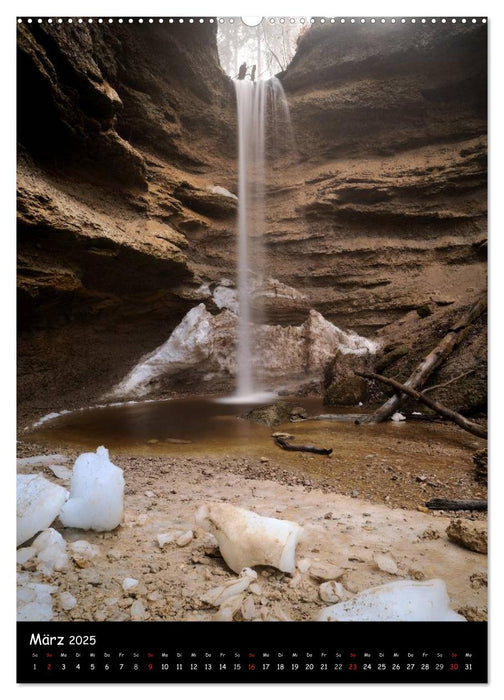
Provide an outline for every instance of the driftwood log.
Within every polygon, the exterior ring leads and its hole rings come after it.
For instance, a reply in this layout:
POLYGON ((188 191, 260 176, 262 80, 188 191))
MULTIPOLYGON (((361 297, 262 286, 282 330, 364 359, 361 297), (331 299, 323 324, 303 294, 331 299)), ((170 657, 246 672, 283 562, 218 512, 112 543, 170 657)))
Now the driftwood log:
POLYGON ((393 379, 378 374, 367 372, 355 372, 356 375, 369 379, 373 379, 391 386, 395 389, 397 393, 403 393, 426 405, 433 410, 444 417, 449 419, 468 432, 482 438, 487 439, 487 430, 482 426, 467 419, 459 413, 435 401, 405 384, 400 383, 393 379))
POLYGON ((283 449, 289 451, 295 451, 308 452, 328 456, 333 452, 332 448, 319 448, 309 445, 293 445, 289 443, 282 437, 276 436, 274 440, 277 445, 283 449))
POLYGON ((459 500, 453 499, 433 498, 425 503, 426 507, 433 510, 464 510, 487 511, 487 500, 459 500))
MULTIPOLYGON (((486 296, 483 296, 460 319, 449 331, 440 342, 424 359, 416 368, 404 384, 404 386, 411 388, 421 387, 436 368, 440 366, 444 361, 465 338, 468 334, 472 324, 487 308, 486 296)), ((387 420, 399 407, 404 397, 404 393, 399 393, 390 398, 372 414, 357 422, 381 422, 387 420)))

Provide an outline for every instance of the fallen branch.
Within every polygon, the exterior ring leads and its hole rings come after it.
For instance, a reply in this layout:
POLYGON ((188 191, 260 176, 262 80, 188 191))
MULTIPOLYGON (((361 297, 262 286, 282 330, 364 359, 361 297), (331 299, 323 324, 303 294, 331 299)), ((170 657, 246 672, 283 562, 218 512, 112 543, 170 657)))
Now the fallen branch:
POLYGON ((452 421, 468 432, 482 438, 487 439, 487 430, 478 424, 468 420, 461 414, 433 400, 405 384, 400 383, 393 379, 378 374, 366 372, 355 372, 356 375, 369 379, 373 379, 392 386, 398 393, 403 393, 426 405, 433 410, 444 417, 452 421))
POLYGON ((277 445, 283 449, 289 451, 297 451, 308 452, 323 455, 329 456, 332 452, 332 448, 319 448, 309 445, 300 445, 296 446, 286 442, 286 440, 278 436, 273 439, 277 445))
POLYGON ((439 388, 443 388, 449 385, 470 374, 475 372, 475 369, 471 369, 443 383, 442 383, 422 389, 422 393, 429 392, 439 388))
MULTIPOLYGON (((465 338, 469 332, 471 325, 487 308, 486 296, 482 296, 474 305, 449 331, 440 342, 424 359, 417 367, 405 383, 404 386, 411 388, 422 386, 435 369, 440 366, 451 353, 465 338)), ((399 407, 404 397, 404 393, 396 394, 390 398, 370 416, 358 422, 382 422, 391 416, 399 407)))
POLYGON ((351 422, 355 422, 366 417, 367 414, 319 414, 321 415, 309 416, 304 419, 302 419, 298 422, 303 422, 312 420, 317 421, 328 421, 351 422))
POLYGON ((434 498, 425 503, 426 507, 433 510, 466 510, 487 511, 487 500, 455 500, 439 498, 434 498))

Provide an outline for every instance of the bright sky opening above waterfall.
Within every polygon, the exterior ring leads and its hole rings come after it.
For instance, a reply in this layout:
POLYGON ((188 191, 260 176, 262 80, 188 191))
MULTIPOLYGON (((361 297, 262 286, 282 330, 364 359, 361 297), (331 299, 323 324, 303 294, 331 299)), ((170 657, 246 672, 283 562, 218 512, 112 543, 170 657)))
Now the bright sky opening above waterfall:
POLYGON ((218 19, 218 32, 217 37, 219 57, 222 68, 233 79, 237 78, 241 64, 246 63, 248 68, 246 79, 250 78, 252 66, 256 66, 255 73, 255 79, 268 79, 285 70, 295 54, 298 37, 310 27, 310 17, 285 18, 281 17, 264 17, 257 26, 247 26, 240 17, 227 17, 218 19))

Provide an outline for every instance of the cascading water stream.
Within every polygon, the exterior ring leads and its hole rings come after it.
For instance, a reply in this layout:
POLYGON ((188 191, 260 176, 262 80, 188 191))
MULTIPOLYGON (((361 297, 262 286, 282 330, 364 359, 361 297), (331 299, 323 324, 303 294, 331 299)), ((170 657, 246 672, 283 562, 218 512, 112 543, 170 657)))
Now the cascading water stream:
POLYGON ((237 275, 239 310, 237 356, 237 379, 236 398, 242 400, 249 399, 260 394, 261 389, 258 385, 257 368, 257 359, 254 355, 252 300, 254 301, 254 317, 261 319, 260 293, 254 294, 265 269, 263 238, 265 231, 265 163, 266 141, 269 137, 274 147, 277 143, 277 132, 281 128, 290 133, 290 116, 283 88, 277 77, 266 81, 234 80, 237 103, 239 155, 238 252, 237 275))

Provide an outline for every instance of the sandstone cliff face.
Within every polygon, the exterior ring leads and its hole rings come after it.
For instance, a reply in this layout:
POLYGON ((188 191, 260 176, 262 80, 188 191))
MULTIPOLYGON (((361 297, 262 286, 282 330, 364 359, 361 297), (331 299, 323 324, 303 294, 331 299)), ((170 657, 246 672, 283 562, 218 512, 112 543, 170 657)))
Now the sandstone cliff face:
POLYGON ((207 265, 200 241, 215 235, 228 240, 234 228, 236 201, 210 191, 213 186, 234 187, 235 127, 233 87, 218 65, 214 26, 149 26, 47 25, 18 26, 18 116, 19 165, 18 169, 19 335, 20 400, 41 408, 46 401, 85 400, 120 378, 142 353, 163 342, 194 302, 194 291, 200 284, 199 261, 207 265))
MULTIPOLYGON (((201 287, 234 278, 236 199, 211 191, 217 185, 236 193, 236 129, 233 85, 218 66, 214 25, 23 25, 18 25, 19 125, 19 404, 31 412, 87 402, 120 381, 142 355, 162 344, 190 308, 206 298, 201 287)), ((297 146, 272 165, 268 186, 266 244, 269 275, 297 292, 286 301, 272 298, 267 303, 267 320, 284 325, 303 322, 312 307, 339 327, 385 338, 400 334, 402 317, 428 302, 443 314, 468 304, 485 283, 486 200, 486 27, 336 26, 311 28, 300 41, 298 53, 282 78, 290 104, 297 146)), ((437 331, 425 321, 425 346, 437 331)), ((415 351, 403 363, 413 362, 415 351)))
POLYGON ((287 283, 300 287, 314 300, 316 308, 335 324, 369 334, 430 300, 466 303, 485 283, 486 199, 486 26, 406 25, 346 25, 316 25, 301 38, 297 54, 282 79, 289 99, 301 165, 291 170, 290 188, 285 181, 278 184, 276 214, 272 215, 268 242, 273 256, 281 251, 287 283))

